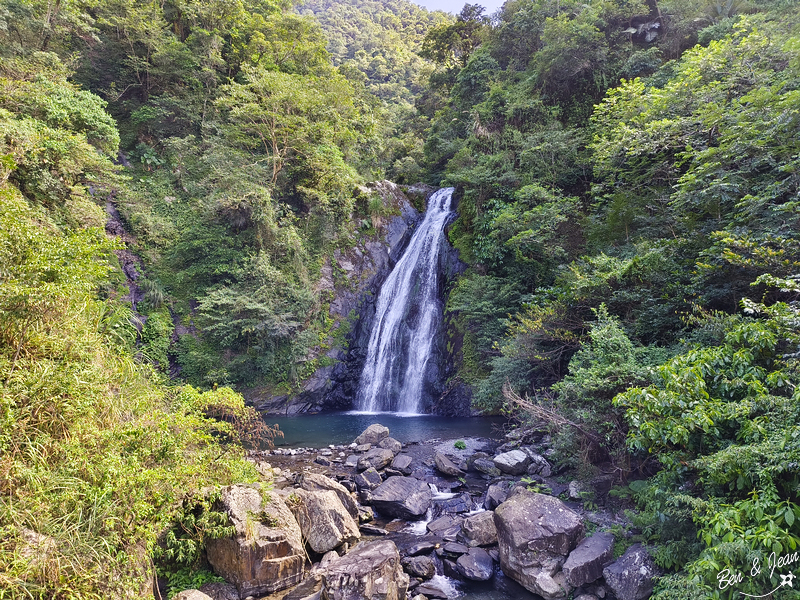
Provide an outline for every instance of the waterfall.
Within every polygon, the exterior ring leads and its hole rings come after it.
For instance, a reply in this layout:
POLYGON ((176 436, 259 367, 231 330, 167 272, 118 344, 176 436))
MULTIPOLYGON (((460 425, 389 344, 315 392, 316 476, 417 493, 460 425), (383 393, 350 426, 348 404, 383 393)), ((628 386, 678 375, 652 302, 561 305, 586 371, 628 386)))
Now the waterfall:
POLYGON ((436 334, 440 323, 442 307, 438 295, 438 261, 440 248, 444 240, 444 229, 451 214, 450 206, 454 188, 442 188, 430 197, 424 219, 413 235, 406 250, 382 286, 377 299, 375 319, 369 340, 367 356, 361 375, 356 402, 358 410, 369 412, 388 411, 414 414, 419 413, 426 367, 430 359, 436 334))

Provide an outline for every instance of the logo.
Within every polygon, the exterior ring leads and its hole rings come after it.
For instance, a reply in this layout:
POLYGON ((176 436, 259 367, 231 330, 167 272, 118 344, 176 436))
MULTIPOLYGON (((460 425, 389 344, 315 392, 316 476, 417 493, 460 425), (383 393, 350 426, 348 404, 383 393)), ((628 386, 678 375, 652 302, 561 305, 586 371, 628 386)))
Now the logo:
MULTIPOLYGON (((749 578, 757 577, 762 574, 762 567, 766 566, 766 574, 772 582, 777 574, 781 582, 772 590, 760 595, 750 594, 740 591, 741 597, 754 598, 765 598, 770 596, 780 589, 786 586, 794 588, 793 582, 796 577, 792 571, 785 573, 776 572, 776 570, 782 570, 800 561, 800 552, 794 552, 779 556, 773 551, 767 558, 766 565, 762 565, 760 558, 755 558, 749 574, 749 578)), ((723 590, 734 587, 745 580, 745 576, 740 572, 734 572, 727 568, 717 573, 718 589, 723 590)), ((800 587, 800 581, 797 586, 800 587)))

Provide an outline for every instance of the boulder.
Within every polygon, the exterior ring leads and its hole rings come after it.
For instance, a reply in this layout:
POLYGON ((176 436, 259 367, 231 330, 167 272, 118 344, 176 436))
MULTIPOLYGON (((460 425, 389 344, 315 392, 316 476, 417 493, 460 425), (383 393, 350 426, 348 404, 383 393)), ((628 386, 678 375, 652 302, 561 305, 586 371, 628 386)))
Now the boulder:
POLYGON ((389 450, 395 455, 399 453, 402 449, 402 445, 399 441, 395 439, 390 437, 386 437, 378 442, 378 447, 389 450))
POLYGON ((579 587, 585 584, 590 583, 600 578, 603 574, 603 568, 612 562, 613 555, 614 537, 612 533, 603 532, 584 539, 569 555, 562 568, 567 581, 574 587, 579 587))
POLYGON ((348 553, 328 564, 322 576, 322 582, 321 600, 405 600, 409 581, 408 575, 403 571, 398 550, 394 543, 388 540, 379 540, 359 544, 348 553))
POLYGON ((358 445, 367 444, 377 445, 382 440, 389 437, 389 429, 383 425, 377 424, 372 424, 357 437, 353 442, 358 445))
POLYGON ((447 590, 439 583, 432 581, 428 581, 415 588, 415 592, 429 599, 443 600, 447 600, 450 596, 447 590))
POLYGON ((544 457, 533 451, 533 449, 529 447, 524 447, 520 449, 525 452, 531 460, 530 464, 527 468, 527 473, 530 475, 540 475, 543 477, 550 477, 552 474, 552 468, 548 461, 544 457))
POLYGON ((357 523, 345 508, 336 492, 332 490, 309 491, 301 488, 295 490, 290 497, 289 505, 300 526, 302 533, 312 550, 318 553, 324 553, 340 546, 344 543, 352 544, 360 539, 360 533, 357 523))
POLYGON ((433 520, 426 525, 427 530, 447 541, 454 541, 460 532, 462 519, 452 515, 445 515, 433 520))
POLYGON ((493 576, 494 568, 493 561, 487 552, 481 548, 471 548, 468 553, 460 556, 456 563, 458 571, 464 578, 475 581, 487 581, 493 576))
POLYGON ((493 461, 487 458, 480 458, 474 460, 471 464, 473 469, 483 473, 494 477, 498 477, 501 475, 501 471, 496 467, 493 461))
POLYGON ((436 468, 445 475, 453 477, 460 477, 464 475, 464 472, 460 469, 446 456, 440 452, 436 452, 434 460, 436 468))
POLYGON ((196 589, 190 589, 179 592, 174 598, 174 600, 212 600, 212 598, 206 594, 196 589))
POLYGON ((488 487, 484 503, 484 507, 489 511, 493 510, 507 499, 509 487, 506 482, 500 482, 502 483, 492 484, 488 487))
POLYGON ((405 475, 409 475, 411 472, 411 466, 413 461, 412 457, 406 454, 398 454, 392 461, 391 467, 399 471, 405 475))
POLYGON ((530 456, 522 450, 513 450, 495 456, 493 460, 494 465, 502 472, 515 476, 525 474, 531 462, 530 456))
POLYGON ((463 535, 465 539, 470 546, 485 546, 495 544, 498 540, 496 527, 494 521, 494 514, 490 511, 485 511, 466 518, 461 525, 463 535))
POLYGON ((495 525, 497 529, 501 566, 504 573, 532 592, 541 595, 547 600, 566 597, 571 589, 564 575, 559 570, 567 554, 571 552, 582 538, 584 530, 581 518, 555 497, 519 490, 494 511, 495 525))
POLYGON ((424 580, 430 580, 435 574, 435 566, 432 559, 427 556, 416 556, 402 559, 401 563, 408 574, 424 580))
POLYGON ((353 519, 358 519, 359 513, 358 506, 348 490, 341 484, 323 475, 314 473, 303 473, 300 478, 299 482, 302 489, 309 491, 320 491, 329 490, 335 492, 344 507, 353 519))
POLYGON ((240 597, 264 595, 293 586, 301 580, 304 573, 305 555, 300 528, 288 507, 276 493, 263 494, 258 484, 229 486, 221 489, 220 507, 228 516, 235 529, 234 536, 208 540, 206 548, 207 558, 216 573, 237 587, 240 597))
POLYGON ((444 514, 456 514, 468 512, 472 510, 473 504, 472 498, 469 493, 464 492, 451 498, 443 500, 434 500, 433 518, 437 518, 444 514))
POLYGON ((432 498, 431 490, 427 484, 414 478, 391 476, 372 492, 372 504, 375 509, 389 516, 404 519, 414 518, 424 515, 430 506, 432 498))
POLYGON ((227 583, 217 582, 205 583, 199 588, 201 592, 209 596, 214 600, 241 600, 238 591, 235 586, 227 583))
POLYGON ((619 600, 642 600, 649 597, 653 589, 653 578, 658 575, 657 569, 648 551, 640 544, 634 544, 616 561, 603 570, 603 575, 607 584, 619 600))
POLYGON ((374 468, 370 468, 355 476, 354 478, 354 482, 358 490, 372 490, 378 487, 383 481, 379 473, 374 468))
POLYGON ((447 554, 459 556, 468 553, 470 548, 462 544, 455 542, 449 542, 442 547, 442 551, 447 554))
POLYGON ((369 450, 367 453, 360 457, 357 463, 357 471, 363 471, 372 468, 378 470, 388 466, 392 461, 394 457, 393 451, 376 447, 369 450))

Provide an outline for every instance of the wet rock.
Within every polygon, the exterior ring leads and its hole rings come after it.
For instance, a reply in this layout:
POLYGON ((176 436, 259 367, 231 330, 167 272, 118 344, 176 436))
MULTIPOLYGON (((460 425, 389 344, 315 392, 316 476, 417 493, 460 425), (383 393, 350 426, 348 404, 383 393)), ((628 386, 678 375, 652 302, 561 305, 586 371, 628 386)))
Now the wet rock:
POLYGON ((439 540, 423 540, 412 544, 405 548, 404 553, 407 556, 414 556, 429 553, 439 546, 439 540))
POLYGON ((502 482, 490 485, 487 490, 484 502, 484 508, 490 511, 493 510, 507 499, 509 487, 507 482, 502 482))
POLYGON ((370 468, 360 473, 354 477, 354 482, 358 490, 373 490, 383 483, 380 475, 374 468, 370 468))
POLYGON ((196 589, 192 589, 186 590, 180 592, 175 596, 174 600, 212 600, 208 595, 196 589))
POLYGON ((456 564, 459 572, 464 578, 475 581, 488 581, 493 575, 494 569, 494 565, 492 560, 488 553, 482 548, 471 548, 468 553, 459 557, 456 564))
POLYGON ((200 591, 212 598, 212 600, 241 600, 238 591, 235 586, 227 583, 214 582, 204 584, 200 587, 200 591))
POLYGON ((384 536, 389 534, 388 530, 374 525, 365 524, 360 526, 360 531, 366 535, 379 536, 384 536))
POLYGON ((236 586, 241 597, 263 595, 291 587, 300 581, 304 573, 305 554, 300 528, 288 507, 276 493, 272 492, 264 500, 259 486, 234 485, 221 489, 221 509, 228 514, 235 531, 234 536, 209 540, 206 549, 209 562, 217 573, 236 586), (254 520, 252 515, 263 515, 268 516, 268 521, 254 520))
POLYGON ((450 532, 455 532, 450 541, 454 541, 455 537, 460 531, 461 523, 462 519, 460 519, 451 515, 445 515, 433 520, 427 524, 427 529, 433 533, 443 538, 448 539, 450 532))
POLYGON ((472 464, 473 469, 483 473, 494 477, 498 477, 501 475, 501 471, 496 467, 493 461, 487 458, 480 458, 473 461, 472 464))
POLYGON ((388 540, 361 542, 347 554, 331 562, 323 573, 321 599, 326 600, 405 600, 409 579, 402 568, 398 551, 394 543, 388 540))
POLYGON ((423 482, 409 477, 396 477, 390 477, 372 492, 372 504, 375 509, 387 515, 403 519, 414 518, 424 515, 430 506, 432 495, 429 486, 423 482))
POLYGON ((391 437, 387 437, 378 442, 378 447, 389 450, 395 455, 399 453, 402 449, 402 444, 397 440, 391 437))
POLYGON ((485 511, 466 518, 461 525, 462 534, 467 542, 471 546, 486 546, 494 544, 498 542, 497 532, 494 520, 494 514, 490 511, 485 511))
POLYGON ((434 501, 433 517, 436 518, 444 514, 457 514, 469 512, 473 505, 471 496, 466 491, 449 499, 443 500, 438 500, 434 501))
POLYGON ((494 465, 502 472, 515 476, 525 474, 529 465, 531 464, 531 459, 526 453, 521 450, 513 450, 495 456, 493 460, 494 465))
POLYGON ((464 472, 455 465, 450 459, 440 452, 436 452, 435 457, 435 465, 438 470, 445 475, 453 477, 460 477, 464 475, 464 472))
POLYGON ((563 571, 568 582, 574 587, 579 587, 585 584, 590 583, 600 578, 603 574, 603 568, 611 562, 613 557, 614 535, 604 532, 595 534, 583 540, 569 555, 563 567, 563 571))
POLYGON ((410 575, 425 580, 431 579, 435 574, 435 566, 432 559, 427 556, 418 556, 412 557, 403 558, 401 562, 405 570, 410 575))
POLYGON ((566 597, 571 588, 559 569, 565 558, 582 538, 584 529, 581 518, 555 497, 524 491, 518 491, 495 510, 494 515, 498 536, 501 566, 505 574, 521 584, 529 590, 542 596, 547 600, 566 597))
POLYGON ((391 466, 405 475, 409 475, 411 472, 411 466, 413 461, 412 457, 406 454, 398 454, 393 460, 391 466))
POLYGON ((360 539, 360 532, 357 524, 344 506, 336 493, 332 490, 308 491, 302 488, 294 491, 290 499, 297 497, 299 501, 290 503, 290 507, 308 544, 315 552, 325 553, 346 543, 351 544, 360 539))
POLYGON ((391 463, 394 457, 393 451, 382 448, 372 448, 357 461, 357 468, 360 472, 370 468, 378 470, 382 469, 391 463))
POLYGON ((357 504, 347 489, 341 484, 323 475, 314 473, 304 473, 300 477, 298 482, 302 489, 309 491, 320 491, 329 490, 335 492, 344 507, 353 519, 358 519, 359 515, 359 509, 357 504))
POLYGON ((443 552, 449 554, 459 556, 468 552, 469 552, 469 547, 463 544, 455 542, 449 542, 442 547, 443 552))
POLYGON ((389 429, 383 425, 377 424, 372 424, 359 435, 354 441, 357 445, 368 444, 376 445, 382 440, 389 437, 389 429))
POLYGON ((653 589, 653 578, 658 575, 658 571, 648 551, 640 544, 634 544, 616 561, 603 570, 603 575, 608 586, 614 593, 619 600, 643 600, 649 597, 653 589))
POLYGON ((427 598, 432 599, 447 600, 449 596, 447 591, 442 586, 437 583, 432 581, 429 581, 417 587, 415 590, 418 594, 422 594, 427 598))

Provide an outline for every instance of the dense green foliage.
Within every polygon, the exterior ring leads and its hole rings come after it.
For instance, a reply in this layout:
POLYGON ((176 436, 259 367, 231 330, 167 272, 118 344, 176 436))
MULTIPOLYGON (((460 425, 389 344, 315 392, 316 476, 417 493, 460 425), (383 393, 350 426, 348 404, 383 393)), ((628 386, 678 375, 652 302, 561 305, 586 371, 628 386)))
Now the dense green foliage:
POLYGON ((789 3, 602 2, 587 4, 538 0, 508 1, 490 24, 468 4, 455 23, 442 25, 427 35, 422 52, 439 64, 420 109, 433 119, 424 147, 430 180, 457 186, 460 196, 459 217, 448 233, 470 268, 451 291, 448 304, 454 329, 462 340, 458 377, 475 385, 475 403, 487 410, 511 409, 518 416, 552 424, 557 460, 587 476, 610 466, 623 478, 659 474, 635 486, 642 510, 635 520, 645 539, 658 545, 657 562, 671 571, 657 589, 656 598, 725 597, 768 593, 779 579, 763 575, 720 588, 719 571, 748 572, 754 559, 794 552, 798 538, 796 309, 797 283, 798 106, 800 25, 789 3))
POLYGON ((794 551, 800 539, 797 350, 800 163, 800 26, 792 0, 711 1, 659 0, 510 0, 491 18, 469 3, 454 18, 403 2, 307 2, 294 7, 280 0, 50 3, 39 0, 0 1, 0 566, 0 597, 91 597, 117 595, 140 584, 152 555, 174 590, 209 578, 201 566, 203 540, 226 533, 227 525, 198 488, 257 478, 240 449, 269 432, 226 384, 292 391, 324 360, 325 347, 344 333, 331 330, 327 296, 317 286, 324 261, 359 235, 371 235, 382 208, 358 187, 377 176, 457 186, 460 212, 448 235, 469 268, 448 291, 450 347, 457 349, 457 378, 473 386, 476 407, 551 423, 557 461, 589 477, 603 467, 631 480, 641 511, 633 518, 642 538, 657 545, 656 559, 668 572, 656 589, 656 599, 762 594, 775 586, 766 573, 722 590, 716 573, 747 570, 754 560, 794 551), (115 252, 126 261, 121 244, 103 235, 106 202, 120 209, 129 247, 143 259, 131 307, 115 252))

